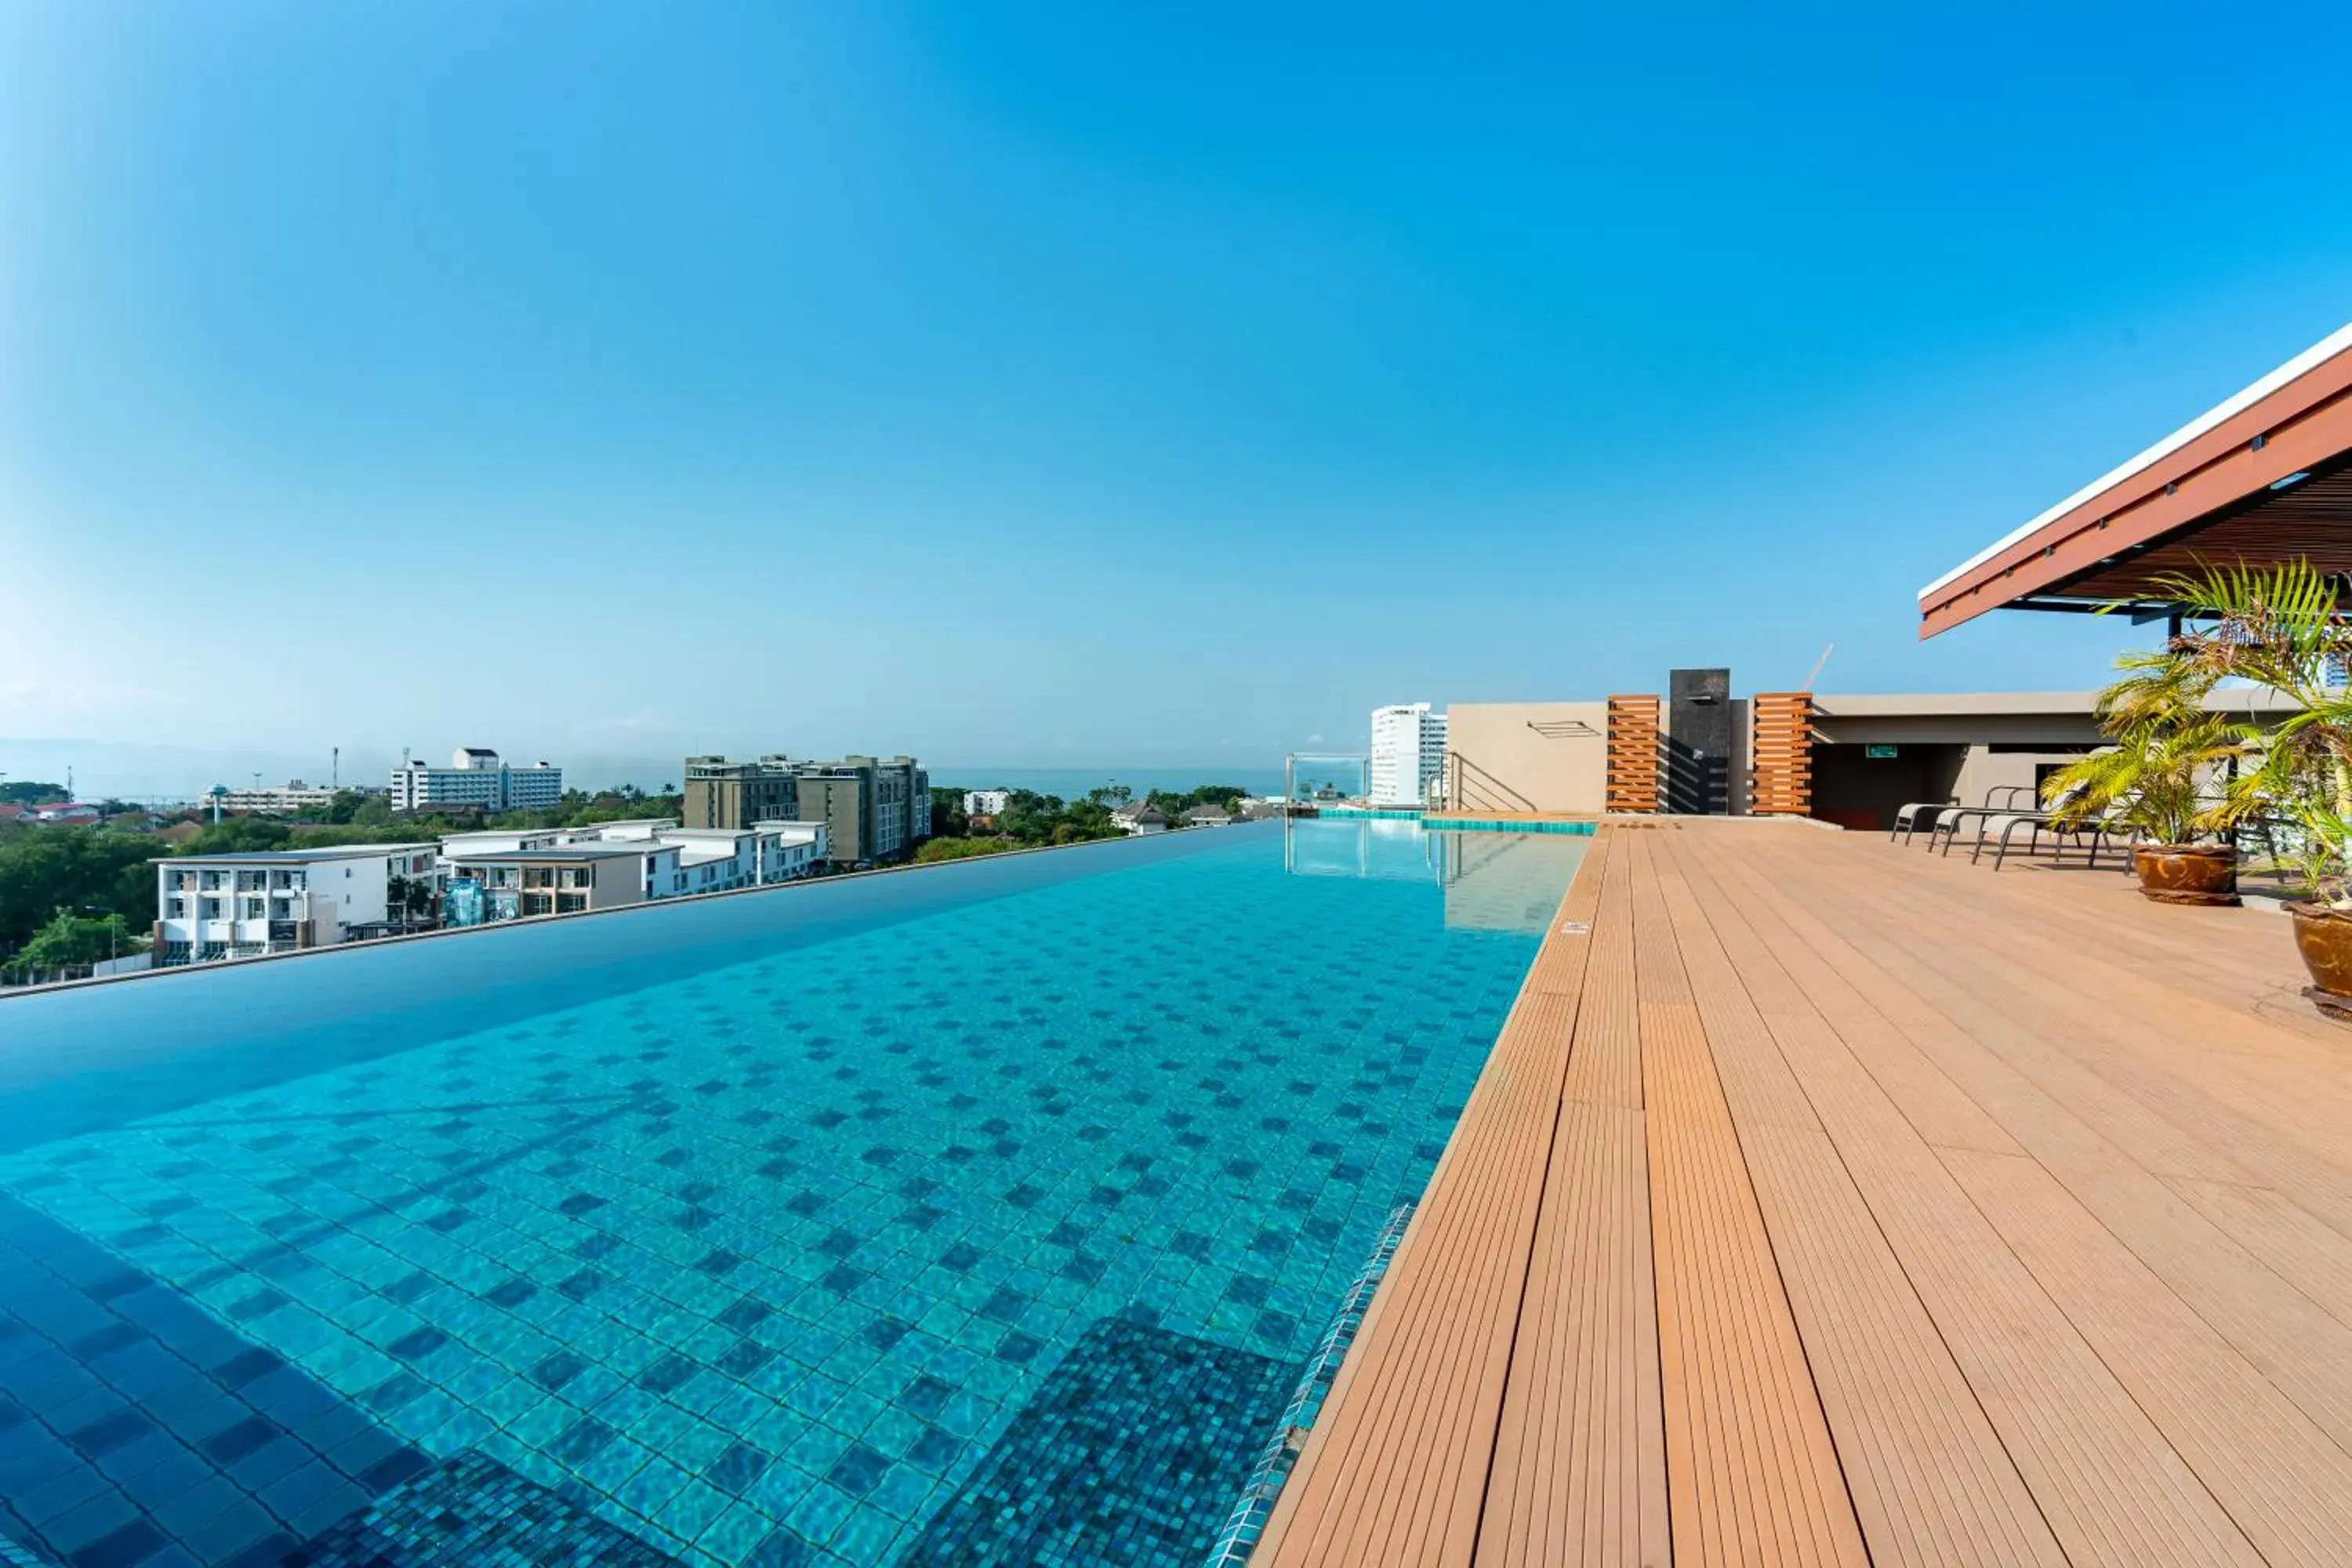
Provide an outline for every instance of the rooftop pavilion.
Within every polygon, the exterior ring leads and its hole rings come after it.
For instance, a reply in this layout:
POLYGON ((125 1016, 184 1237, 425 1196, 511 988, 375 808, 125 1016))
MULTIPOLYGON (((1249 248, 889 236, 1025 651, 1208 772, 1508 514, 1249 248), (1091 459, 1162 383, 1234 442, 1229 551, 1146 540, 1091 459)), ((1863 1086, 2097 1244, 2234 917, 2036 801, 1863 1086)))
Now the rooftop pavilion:
POLYGON ((2109 603, 2126 603, 2147 619, 2178 613, 2159 585, 2165 577, 2194 573, 2203 565, 2262 567, 2305 558, 2326 574, 2352 573, 2352 325, 2347 326, 2114 469, 2100 477, 1920 590, 1917 602, 1922 638, 1934 637, 1994 608, 2087 613, 2109 603))

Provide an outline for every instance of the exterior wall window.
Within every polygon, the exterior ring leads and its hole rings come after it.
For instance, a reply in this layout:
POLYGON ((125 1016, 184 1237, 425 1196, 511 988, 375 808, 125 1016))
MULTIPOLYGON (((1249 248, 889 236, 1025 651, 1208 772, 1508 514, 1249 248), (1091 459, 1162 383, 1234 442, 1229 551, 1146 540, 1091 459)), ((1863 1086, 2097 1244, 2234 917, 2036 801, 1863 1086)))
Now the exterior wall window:
POLYGON ((260 920, 266 917, 266 900, 258 897, 248 897, 239 900, 239 919, 260 920))
POLYGON ((184 919, 187 912, 187 899, 181 897, 172 897, 167 903, 167 919, 184 919))
POLYGON ((550 914, 553 908, 551 896, 548 894, 526 892, 522 895, 520 902, 521 912, 525 917, 550 914))
POLYGON ((587 897, 584 893, 573 892, 559 892, 555 899, 556 913, 583 911, 587 907, 587 897))
POLYGON ((525 889, 548 889, 555 886, 553 868, 541 867, 524 868, 522 885, 525 889))
POLYGON ((217 919, 221 912, 221 900, 216 898, 206 898, 200 900, 200 917, 207 920, 217 919))

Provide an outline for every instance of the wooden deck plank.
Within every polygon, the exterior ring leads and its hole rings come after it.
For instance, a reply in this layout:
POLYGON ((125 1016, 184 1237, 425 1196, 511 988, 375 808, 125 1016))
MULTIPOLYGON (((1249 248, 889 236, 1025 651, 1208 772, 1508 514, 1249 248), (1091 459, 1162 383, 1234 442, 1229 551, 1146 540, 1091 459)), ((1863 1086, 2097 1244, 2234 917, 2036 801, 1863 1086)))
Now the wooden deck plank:
POLYGON ((2065 1192, 2052 1173, 2030 1158, 1948 1151, 1942 1156, 2009 1244, 2090 1341, 2269 1563, 2316 1565, 2352 1563, 2352 1458, 2065 1192))
MULTIPOLYGON (((2065 1314, 2015 1258, 1924 1139, 1833 1032, 1781 1041, 1848 1170, 2053 1532, 2074 1564, 2179 1564, 2259 1561, 2242 1534, 2065 1314)), ((1769 886, 1738 858, 1710 857, 1696 872, 1712 890, 1719 930, 1729 928, 1731 909, 1811 995, 1839 999, 1843 988, 1808 941, 1801 888, 1790 868, 1775 864, 1784 880, 1769 886)))
MULTIPOLYGON (((1956 1073, 1998 1085, 2010 1104, 2009 1122, 2022 1146, 2092 1215, 2169 1288, 2347 1448, 2352 1448, 2352 1332, 2342 1319, 2180 1196, 2180 1192, 2081 1121, 2074 1107, 2017 1082, 1992 1053, 1970 1043, 1945 1051, 1956 1073)), ((2020 1049, 2037 1028, 2012 1021, 2000 1030, 2011 1050, 2020 1049)), ((2082 1089, 2084 1099, 2116 1091, 2104 1086, 2082 1089)), ((2043 1043, 2044 1051, 2062 1050, 2063 1043, 2043 1043)))
POLYGON ((1480 1563, 1664 1566, 1670 1559, 1644 1122, 1641 1106, 1627 859, 1620 853, 1601 868, 1571 1067, 1546 1178, 1546 1195, 1516 1340, 1475 1557, 1480 1563))
POLYGON ((1630 840, 1644 1105, 1650 1120, 1651 1201, 1671 1503, 1677 1559, 1687 1565, 1861 1563, 1866 1561, 1851 1504, 1656 879, 1655 847, 1649 837, 1630 840))
POLYGON ((2163 910, 2133 898, 2121 876, 2002 872, 1801 826, 1664 820, 1605 826, 1544 943, 1256 1559, 1296 1565, 1793 1563, 2189 1564, 2352 1562, 2352 1036, 2284 1009, 2298 981, 2283 929, 2260 915, 2163 910))
POLYGON ((1457 1563, 1470 1561, 1491 1463, 1512 1339, 1517 1323, 1571 1037, 1558 1000, 1582 981, 1573 955, 1590 952, 1588 938, 1560 933, 1563 922, 1591 923, 1612 858, 1607 834, 1598 835, 1545 943, 1568 943, 1571 957, 1549 966, 1540 1008, 1523 992, 1492 1053, 1273 1516, 1255 1559, 1269 1564, 1457 1563))
POLYGON ((1676 857, 1662 882, 1777 1255, 1874 1564, 2063 1565, 2064 1555, 1823 1130, 1775 1036, 1828 1026, 1803 1006, 1801 994, 1742 927, 1711 928, 1676 857))

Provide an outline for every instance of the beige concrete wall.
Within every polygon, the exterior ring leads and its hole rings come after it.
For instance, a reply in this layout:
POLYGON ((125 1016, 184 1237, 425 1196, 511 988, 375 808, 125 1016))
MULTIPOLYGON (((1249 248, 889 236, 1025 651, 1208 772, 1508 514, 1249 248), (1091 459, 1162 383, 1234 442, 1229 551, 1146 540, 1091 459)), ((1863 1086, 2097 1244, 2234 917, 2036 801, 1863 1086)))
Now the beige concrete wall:
POLYGON ((1454 704, 1448 705, 1448 786, 1453 789, 1459 758, 1459 805, 1466 808, 1563 813, 1599 813, 1604 808, 1607 708, 1604 701, 1454 704))

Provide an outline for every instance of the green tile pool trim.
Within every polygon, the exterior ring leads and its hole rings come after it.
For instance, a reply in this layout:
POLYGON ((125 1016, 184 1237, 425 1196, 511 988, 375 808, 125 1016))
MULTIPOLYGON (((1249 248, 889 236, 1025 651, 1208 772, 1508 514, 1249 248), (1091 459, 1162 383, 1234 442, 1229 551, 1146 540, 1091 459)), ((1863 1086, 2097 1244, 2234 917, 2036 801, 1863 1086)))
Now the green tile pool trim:
POLYGON ((1592 836, 1599 825, 1590 821, 1527 821, 1432 816, 1422 819, 1424 827, 1432 831, 1474 831, 1592 836))
POLYGON ((1419 808, 1396 808, 1320 807, 1317 809, 1317 816, 1326 818, 1418 821, 1423 819, 1424 814, 1419 808))

